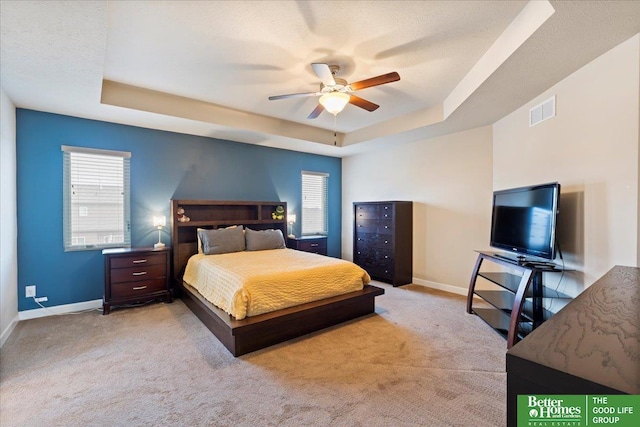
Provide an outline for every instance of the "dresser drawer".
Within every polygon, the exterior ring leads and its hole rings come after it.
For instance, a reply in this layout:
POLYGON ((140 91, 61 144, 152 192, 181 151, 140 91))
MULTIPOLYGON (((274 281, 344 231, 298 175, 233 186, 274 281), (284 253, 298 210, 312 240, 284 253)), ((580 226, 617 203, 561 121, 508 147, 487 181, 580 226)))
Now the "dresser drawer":
POLYGON ((356 205, 355 210, 355 219, 377 219, 386 218, 393 219, 393 209, 392 205, 388 204, 369 204, 367 205, 356 205))
POLYGON ((378 225, 377 232, 380 234, 390 235, 394 233, 393 221, 389 219, 378 220, 378 225))
POLYGON ((379 217, 378 210, 378 205, 357 205, 355 208, 355 216, 356 220, 359 219, 376 219, 379 217))
POLYGON ((373 278, 379 279, 383 279, 385 280, 393 278, 394 273, 394 269, 392 265, 388 265, 370 264, 365 263, 363 264, 357 264, 362 268, 373 278))
POLYGON ((167 273, 166 271, 165 264, 153 264, 155 265, 140 266, 124 268, 111 268, 111 282, 114 283, 137 281, 153 279, 164 279, 167 273))
POLYGON ((358 233, 355 238, 354 244, 357 250, 367 247, 372 247, 393 248, 393 235, 389 235, 369 233, 358 233))
POLYGON ((363 233, 389 234, 393 234, 394 230, 393 221, 388 219, 356 219, 355 224, 356 230, 356 234, 363 233))
POLYGON ((128 298, 139 296, 145 296, 153 292, 160 292, 166 289, 166 281, 163 277, 158 279, 137 281, 135 282, 113 283, 111 287, 111 296, 113 299, 128 298))
POLYGON ((391 267, 377 266, 369 269, 364 269, 369 273, 372 278, 387 280, 391 280, 394 276, 394 269, 391 267))
POLYGON ((385 268, 393 266, 393 252, 390 250, 386 250, 383 248, 368 247, 364 246, 361 248, 357 248, 354 257, 355 263, 359 265, 384 266, 385 268))
POLYGON ((359 234, 364 233, 373 234, 377 233, 378 227, 378 221, 371 219, 356 219, 355 226, 355 233, 359 235, 359 234))
POLYGON ((166 254, 160 253, 152 253, 150 254, 135 255, 129 256, 113 257, 110 262, 111 268, 116 268, 137 267, 151 265, 162 264, 166 263, 166 254))

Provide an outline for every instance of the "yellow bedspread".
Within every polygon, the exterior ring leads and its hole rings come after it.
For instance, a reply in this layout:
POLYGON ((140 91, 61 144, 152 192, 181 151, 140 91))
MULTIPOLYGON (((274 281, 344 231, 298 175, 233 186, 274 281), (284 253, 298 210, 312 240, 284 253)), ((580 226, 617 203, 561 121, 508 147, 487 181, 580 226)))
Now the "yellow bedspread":
POLYGON ((247 251, 216 255, 196 254, 189 259, 183 279, 188 284, 198 290, 207 300, 239 320, 249 316, 257 315, 329 297, 363 289, 364 284, 369 283, 370 278, 367 272, 351 262, 338 259, 290 249, 275 249, 260 251, 247 251))

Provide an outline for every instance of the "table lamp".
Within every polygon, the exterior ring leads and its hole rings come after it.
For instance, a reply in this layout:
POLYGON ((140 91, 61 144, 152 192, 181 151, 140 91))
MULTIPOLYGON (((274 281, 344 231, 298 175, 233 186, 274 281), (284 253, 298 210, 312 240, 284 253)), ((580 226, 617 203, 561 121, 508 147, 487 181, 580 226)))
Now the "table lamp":
POLYGON ((158 249, 166 247, 165 246, 165 244, 161 242, 161 231, 164 226, 166 226, 166 217, 164 216, 153 216, 153 227, 157 227, 159 239, 158 242, 154 244, 154 249, 158 249))
POLYGON ((290 227, 290 231, 288 236, 293 238, 294 237, 295 237, 293 230, 293 225, 296 221, 296 215, 294 214, 288 214, 287 217, 288 222, 290 227))

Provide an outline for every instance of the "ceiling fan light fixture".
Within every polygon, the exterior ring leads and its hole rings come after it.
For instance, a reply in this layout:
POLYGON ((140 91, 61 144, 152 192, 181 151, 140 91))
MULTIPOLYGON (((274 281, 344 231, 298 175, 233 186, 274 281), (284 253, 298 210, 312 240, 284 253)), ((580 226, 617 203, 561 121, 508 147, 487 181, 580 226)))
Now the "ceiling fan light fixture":
POLYGON ((350 101, 350 97, 347 93, 339 92, 332 92, 324 94, 320 97, 319 101, 322 106, 330 113, 336 115, 342 111, 346 105, 350 101))

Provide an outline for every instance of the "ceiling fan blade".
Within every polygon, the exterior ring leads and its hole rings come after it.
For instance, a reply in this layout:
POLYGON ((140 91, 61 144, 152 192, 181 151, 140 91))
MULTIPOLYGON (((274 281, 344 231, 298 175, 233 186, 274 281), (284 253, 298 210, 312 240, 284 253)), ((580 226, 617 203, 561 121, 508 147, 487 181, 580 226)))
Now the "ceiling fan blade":
POLYGON ((320 79, 322 83, 326 86, 334 86, 336 83, 333 75, 330 68, 327 64, 323 63, 312 63, 311 65, 314 71, 320 79))
POLYGON ((364 109, 370 112, 375 111, 380 106, 376 104, 359 97, 356 96, 352 94, 350 94, 350 98, 349 103, 364 109))
POLYGON ((287 94, 283 95, 271 96, 267 99, 271 100, 275 100, 291 98, 304 97, 317 96, 320 94, 317 92, 306 92, 308 93, 303 93, 287 94))
POLYGON ((314 110, 308 115, 307 119, 314 119, 318 117, 324 110, 324 107, 321 105, 323 104, 318 103, 318 104, 314 110))
POLYGON ((370 87, 384 84, 400 80, 400 75, 396 72, 393 72, 386 74, 359 81, 354 83, 350 83, 351 89, 355 91, 370 87))

